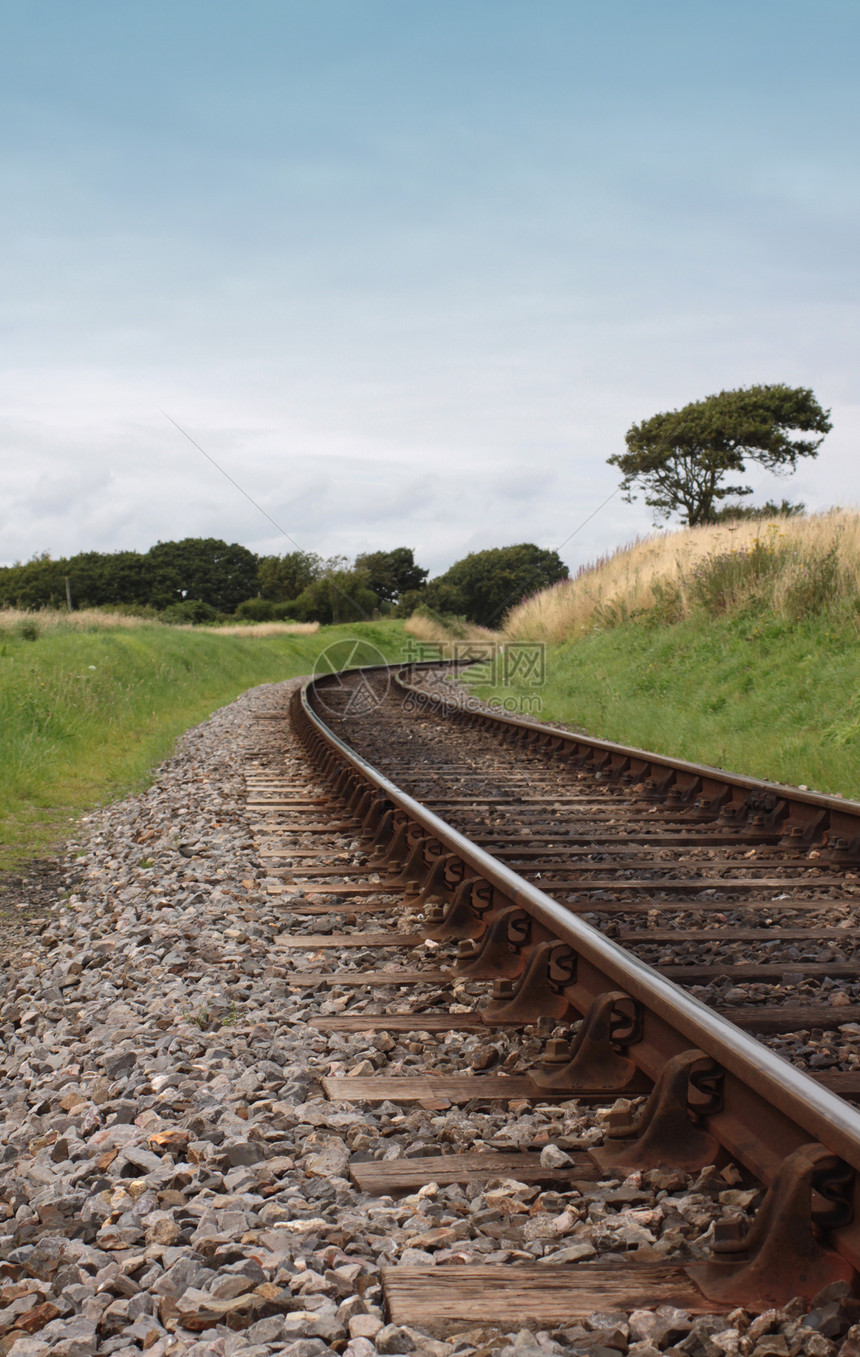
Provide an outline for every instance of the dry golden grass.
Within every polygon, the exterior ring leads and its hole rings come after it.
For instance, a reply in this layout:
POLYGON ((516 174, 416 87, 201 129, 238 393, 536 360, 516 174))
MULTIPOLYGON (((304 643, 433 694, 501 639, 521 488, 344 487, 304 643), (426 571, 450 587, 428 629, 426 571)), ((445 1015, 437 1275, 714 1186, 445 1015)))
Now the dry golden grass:
MULTIPOLYGON (((697 574, 717 560, 758 550, 770 552, 780 564, 770 584, 769 603, 778 612, 792 598, 814 564, 834 552, 838 565, 839 588, 847 597, 860 595, 860 512, 835 508, 825 513, 793 518, 747 519, 657 534, 624 547, 568 580, 537 594, 512 610, 505 621, 504 632, 509 639, 560 641, 628 617, 663 608, 670 597, 673 614, 679 618, 690 615, 695 607, 697 574)), ((744 604, 742 582, 734 606, 744 604)))
POLYGON ((273 622, 245 624, 230 624, 222 626, 197 626, 188 629, 209 632, 213 634, 258 638, 280 635, 313 635, 319 630, 320 622, 273 622))
POLYGON ((257 638, 280 635, 313 635, 319 630, 320 622, 276 622, 206 626, 162 623, 158 616, 142 617, 97 609, 83 609, 76 611, 45 609, 30 611, 18 609, 0 609, 0 632, 15 633, 24 629, 37 635, 59 631, 89 632, 171 625, 171 630, 205 632, 217 635, 229 635, 257 638))
POLYGON ((86 632, 108 630, 119 628, 136 628, 152 624, 152 619, 131 616, 120 612, 110 612, 97 609, 84 609, 72 612, 56 609, 43 609, 32 611, 10 608, 0 609, 0 631, 16 631, 22 626, 35 627, 39 634, 60 630, 82 631, 86 632))
POLYGON ((495 642, 501 639, 500 634, 473 623, 459 622, 450 629, 439 621, 420 613, 414 613, 404 624, 406 632, 420 641, 445 645, 455 640, 483 640, 495 642))

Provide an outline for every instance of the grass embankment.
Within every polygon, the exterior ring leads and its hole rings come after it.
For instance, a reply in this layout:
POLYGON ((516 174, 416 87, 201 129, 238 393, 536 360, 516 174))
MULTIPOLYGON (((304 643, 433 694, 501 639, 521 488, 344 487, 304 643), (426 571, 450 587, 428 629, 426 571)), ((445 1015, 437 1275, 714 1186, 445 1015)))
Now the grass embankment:
POLYGON ((155 766, 169 755, 177 736, 250 687, 311 672, 322 651, 337 643, 337 657, 343 664, 375 662, 374 646, 385 658, 399 658, 405 641, 403 625, 393 621, 344 625, 295 634, 284 628, 266 635, 232 634, 106 619, 96 614, 89 624, 74 614, 67 621, 41 613, 15 618, 0 614, 0 869, 15 866, 49 849, 69 831, 69 822, 85 810, 143 787, 155 766), (354 656, 351 641, 362 642, 354 656))
POLYGON ((649 617, 659 623, 670 623, 701 614, 714 615, 751 608, 766 609, 794 621, 822 610, 855 609, 860 596, 860 513, 835 509, 827 513, 796 518, 750 519, 658 534, 636 542, 579 571, 575 577, 534 595, 512 610, 505 619, 504 632, 509 639, 560 642, 638 617, 649 617))
POLYGON ((627 550, 519 607, 505 627, 509 639, 546 641, 546 684, 538 688, 522 682, 474 686, 478 695, 507 703, 538 699, 542 719, 562 721, 596 736, 752 775, 860 799, 860 516, 843 512, 803 519, 739 524, 732 535, 731 525, 667 534, 627 550))

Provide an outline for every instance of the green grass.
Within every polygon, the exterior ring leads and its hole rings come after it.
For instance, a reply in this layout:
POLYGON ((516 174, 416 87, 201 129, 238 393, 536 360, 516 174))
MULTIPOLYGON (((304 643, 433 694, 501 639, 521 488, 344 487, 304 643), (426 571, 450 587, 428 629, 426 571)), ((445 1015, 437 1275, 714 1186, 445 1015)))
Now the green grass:
MULTIPOLYGON (((322 628, 314 635, 235 636, 155 625, 84 632, 55 628, 28 640, 19 630, 0 632, 0 868, 16 866, 53 848, 70 830, 70 822, 86 810, 145 787, 155 767, 169 755, 177 737, 252 686, 309 673, 323 650, 337 641, 345 660, 353 637, 378 648, 386 658, 399 658, 406 637, 401 623, 386 621, 322 628)), ((375 655, 366 648, 353 663, 372 663, 375 655)))
POLYGON ((793 622, 784 618, 747 612, 709 619, 699 616, 665 627, 645 619, 620 624, 613 629, 547 647, 547 684, 542 688, 475 685, 477 695, 505 700, 539 696, 543 719, 561 721, 595 736, 750 775, 860 799, 860 635, 855 621, 830 615, 793 622))

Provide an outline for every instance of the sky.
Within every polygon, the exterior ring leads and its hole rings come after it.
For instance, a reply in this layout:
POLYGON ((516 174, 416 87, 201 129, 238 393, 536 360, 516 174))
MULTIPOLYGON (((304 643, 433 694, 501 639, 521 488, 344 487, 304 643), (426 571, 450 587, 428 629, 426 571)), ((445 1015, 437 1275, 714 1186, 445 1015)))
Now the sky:
POLYGON ((527 540, 559 551, 572 570, 653 529, 646 506, 624 503, 609 456, 622 450, 630 424, 720 390, 771 381, 811 387, 834 423, 819 455, 785 480, 752 470, 757 499, 802 499, 810 509, 860 505, 858 51, 860 8, 854 0, 648 0, 432 0, 148 0, 144 6, 107 0, 0 0, 0 561, 132 548, 189 536, 226 538, 263 553, 308 549, 329 556, 409 545, 434 575, 470 551, 527 540))

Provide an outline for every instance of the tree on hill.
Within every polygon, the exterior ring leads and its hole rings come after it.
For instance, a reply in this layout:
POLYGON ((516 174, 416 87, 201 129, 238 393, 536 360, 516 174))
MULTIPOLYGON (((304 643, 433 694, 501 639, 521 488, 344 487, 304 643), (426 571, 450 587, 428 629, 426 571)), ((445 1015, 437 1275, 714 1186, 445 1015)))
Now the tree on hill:
POLYGON ((634 489, 640 491, 659 522, 678 512, 689 527, 715 521, 720 501, 730 495, 751 495, 751 486, 724 483, 727 476, 744 473, 748 460, 776 473, 793 473, 800 457, 815 457, 825 434, 831 429, 830 412, 822 409, 810 389, 774 384, 724 391, 687 405, 680 410, 657 414, 629 429, 625 437, 628 451, 607 459, 622 471, 622 486, 628 501, 636 499, 634 489), (814 434, 818 437, 804 438, 799 434, 814 434))
POLYGON ((507 547, 490 549, 469 554, 427 585, 424 596, 427 605, 440 612, 459 615, 484 626, 498 626, 505 611, 527 595, 567 578, 569 571, 554 550, 542 549, 530 542, 507 547))

